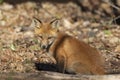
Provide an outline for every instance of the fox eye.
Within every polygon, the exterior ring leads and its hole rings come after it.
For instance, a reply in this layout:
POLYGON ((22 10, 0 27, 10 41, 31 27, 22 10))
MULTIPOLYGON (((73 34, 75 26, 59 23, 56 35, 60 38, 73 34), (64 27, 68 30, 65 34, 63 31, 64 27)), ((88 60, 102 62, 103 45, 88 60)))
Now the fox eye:
POLYGON ((52 39, 54 37, 48 37, 48 39, 52 39))
POLYGON ((37 36, 42 39, 44 37, 41 36, 37 36))

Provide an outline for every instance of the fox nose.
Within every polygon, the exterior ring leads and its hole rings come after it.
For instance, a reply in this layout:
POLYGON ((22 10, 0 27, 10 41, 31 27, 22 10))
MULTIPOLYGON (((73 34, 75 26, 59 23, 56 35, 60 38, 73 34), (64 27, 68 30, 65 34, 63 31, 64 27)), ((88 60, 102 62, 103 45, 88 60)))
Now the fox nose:
POLYGON ((46 49, 48 47, 46 45, 42 45, 41 47, 42 49, 46 49))

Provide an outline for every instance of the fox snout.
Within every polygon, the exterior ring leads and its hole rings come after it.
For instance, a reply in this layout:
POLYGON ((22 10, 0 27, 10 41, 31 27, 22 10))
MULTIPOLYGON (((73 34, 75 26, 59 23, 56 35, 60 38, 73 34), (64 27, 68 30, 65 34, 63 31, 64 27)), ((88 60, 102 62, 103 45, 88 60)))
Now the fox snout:
POLYGON ((39 46, 43 49, 47 49, 52 43, 52 41, 48 41, 43 43, 39 46))
POLYGON ((53 38, 48 38, 50 39, 45 39, 41 40, 41 42, 40 46, 42 49, 46 49, 50 46, 51 46, 55 39, 53 38))
POLYGON ((43 49, 47 49, 49 44, 48 41, 42 41, 40 45, 41 48, 43 49))
POLYGON ((41 47, 43 49, 47 49, 48 47, 48 45, 42 44, 41 47))

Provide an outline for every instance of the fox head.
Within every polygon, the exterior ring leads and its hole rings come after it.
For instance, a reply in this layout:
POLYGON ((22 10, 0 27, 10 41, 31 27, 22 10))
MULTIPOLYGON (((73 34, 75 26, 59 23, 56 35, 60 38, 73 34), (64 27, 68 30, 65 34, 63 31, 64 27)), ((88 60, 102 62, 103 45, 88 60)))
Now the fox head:
POLYGON ((34 31, 35 35, 38 39, 40 41, 40 45, 42 49, 47 49, 51 44, 52 46, 52 44, 55 40, 59 31, 58 29, 58 25, 59 19, 55 19, 49 22, 44 23, 40 20, 36 18, 33 19, 35 20, 33 20, 31 25, 34 27, 34 31))

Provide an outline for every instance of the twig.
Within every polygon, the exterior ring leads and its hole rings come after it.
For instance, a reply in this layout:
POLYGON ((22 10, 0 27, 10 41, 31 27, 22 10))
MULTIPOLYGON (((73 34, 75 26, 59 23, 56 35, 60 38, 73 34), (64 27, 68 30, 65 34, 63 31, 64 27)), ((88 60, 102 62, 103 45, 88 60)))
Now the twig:
POLYGON ((111 0, 103 0, 104 2, 109 4, 110 5, 114 8, 118 10, 119 12, 120 10, 120 8, 112 3, 112 2, 109 1, 111 0))

